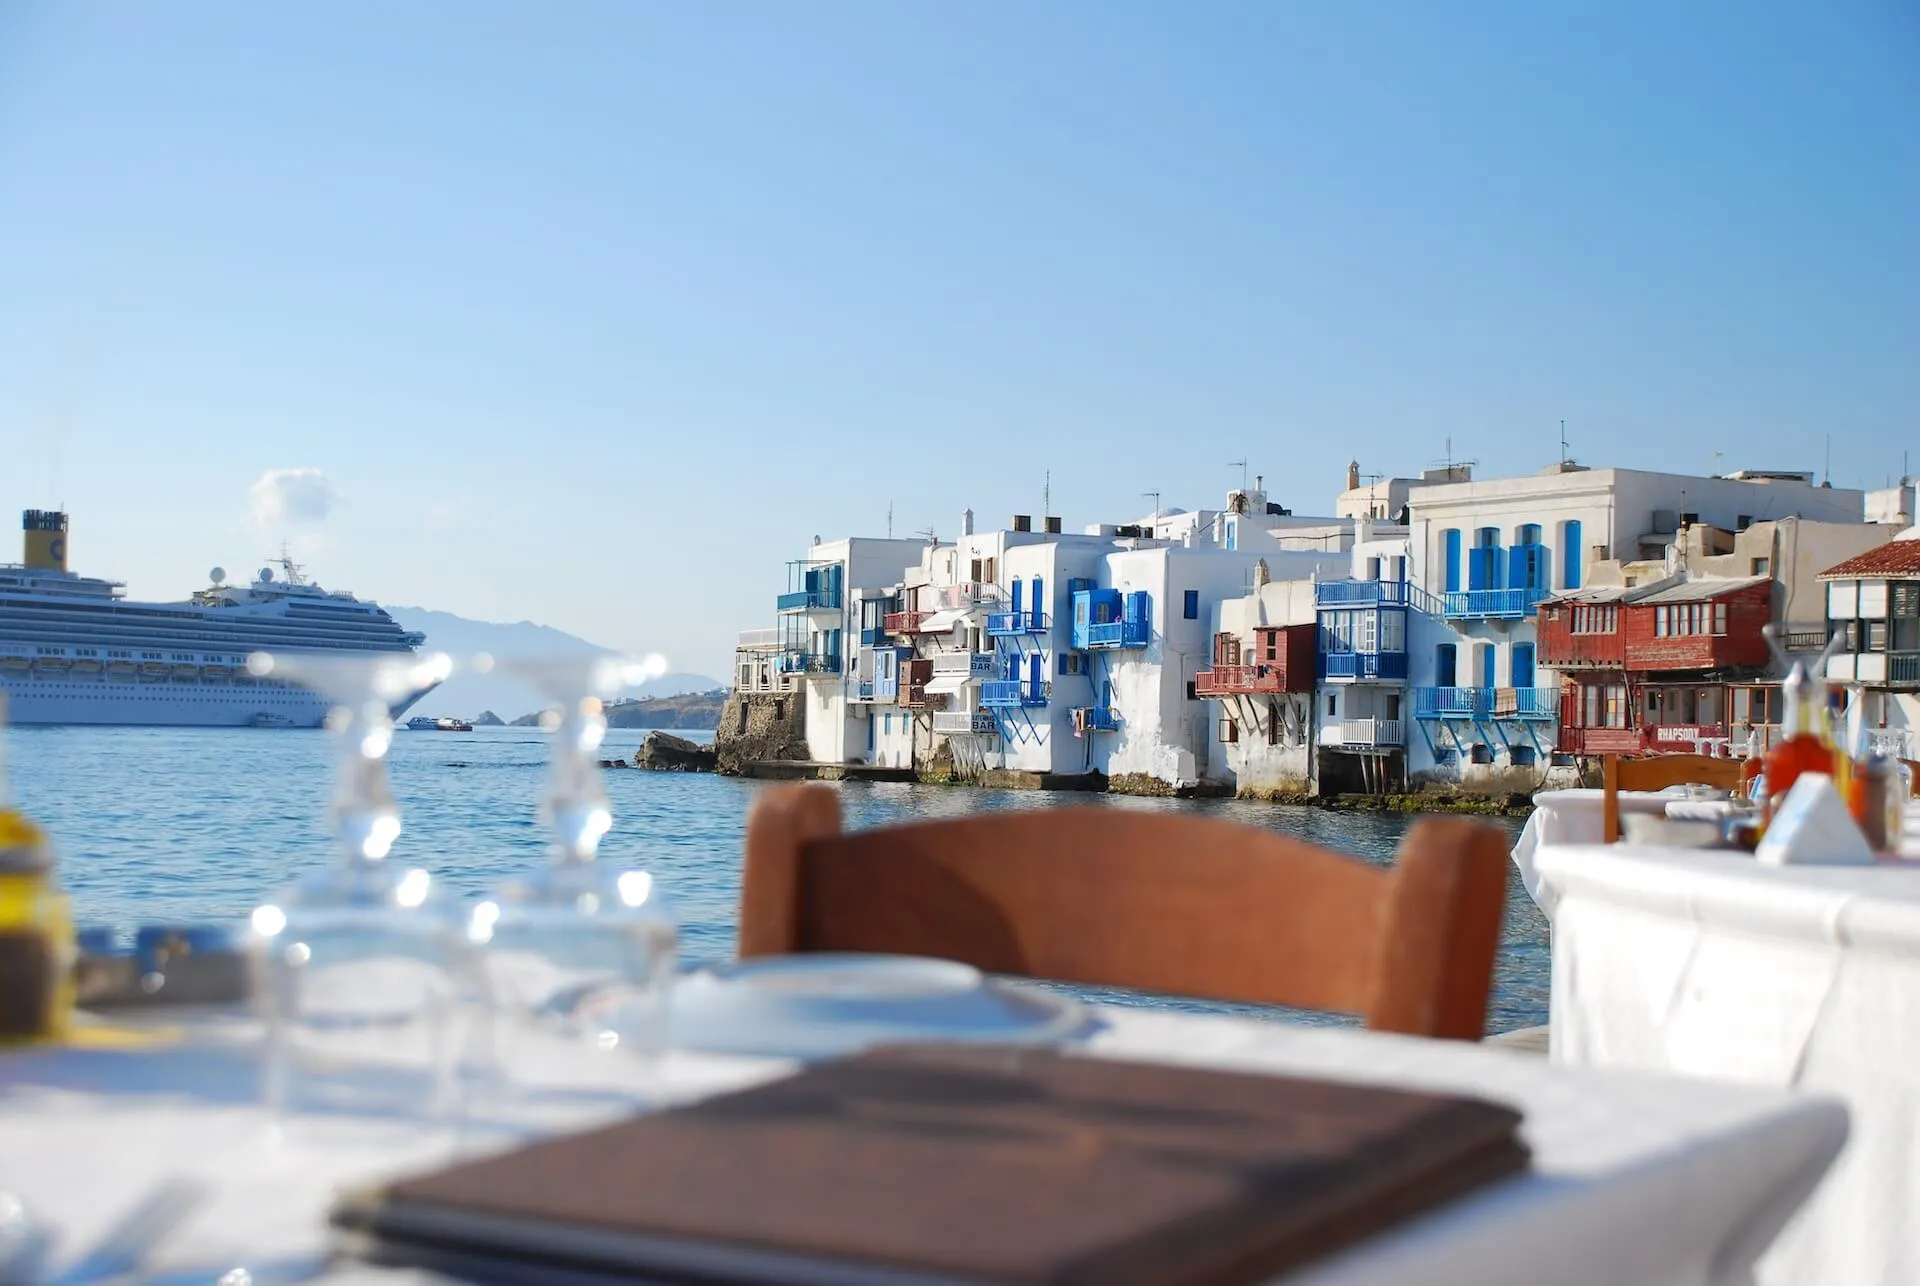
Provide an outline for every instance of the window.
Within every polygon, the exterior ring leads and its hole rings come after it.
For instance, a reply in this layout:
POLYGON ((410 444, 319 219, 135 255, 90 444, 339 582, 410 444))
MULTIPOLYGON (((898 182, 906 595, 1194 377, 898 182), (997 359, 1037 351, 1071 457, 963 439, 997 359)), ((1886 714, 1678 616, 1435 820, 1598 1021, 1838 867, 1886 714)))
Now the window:
POLYGON ((1517 689, 1533 688, 1534 684, 1534 645, 1530 643, 1516 643, 1510 647, 1509 654, 1510 680, 1511 686, 1517 689))
POLYGON ((1183 601, 1183 617, 1190 620, 1197 619, 1199 611, 1199 595, 1197 590, 1193 589, 1184 590, 1183 601))
POLYGON ((1404 613, 1399 611, 1388 611, 1379 614, 1379 650, 1383 652, 1404 652, 1406 648, 1405 633, 1406 618, 1404 613))
POLYGON ((1736 687, 1731 690, 1731 723, 1736 726, 1776 726, 1780 724, 1783 712, 1783 696, 1780 688, 1772 686, 1756 687, 1736 687))
POLYGON ((1541 543, 1541 527, 1537 524, 1521 524, 1516 529, 1514 544, 1519 545, 1536 545, 1541 543))
POLYGON ((1887 650, 1887 626, 1885 621, 1875 621, 1866 623, 1866 651, 1883 652, 1887 650))
POLYGON ((1263 630, 1258 632, 1260 642, 1263 661, 1267 663, 1276 663, 1279 658, 1279 630, 1263 630))
POLYGON ((1742 532, 1748 529, 1751 525, 1753 520, 1751 515, 1747 514, 1737 514, 1736 530, 1742 532))
POLYGON ((1279 709, 1270 702, 1268 707, 1267 742, 1270 746, 1280 744, 1280 737, 1282 721, 1279 709))
POLYGON ((1330 692, 1327 697, 1327 707, 1326 714, 1328 718, 1337 717, 1337 694, 1330 692))
POLYGON ((1524 767, 1533 766, 1536 761, 1536 752, 1532 746, 1524 745, 1516 745, 1511 748, 1510 755, 1512 764, 1517 767, 1524 767))
POLYGON ((1222 719, 1220 726, 1220 739, 1223 743, 1234 744, 1238 742, 1238 724, 1231 716, 1222 719))
POLYGON ((1844 622, 1832 622, 1829 638, 1837 637, 1841 639, 1840 650, 1850 652, 1858 651, 1856 622, 1850 621, 1844 622))
POLYGON ((1484 765, 1493 763, 1493 753, 1491 747, 1483 743, 1475 743, 1471 748, 1471 763, 1484 765))
POLYGON ((1366 570, 1365 579, 1369 581, 1376 581, 1380 580, 1381 562, 1380 557, 1369 557, 1366 561, 1366 570))
POLYGON ((892 732, 893 715, 889 713, 883 716, 883 733, 890 735, 892 732))
POLYGON ((1456 645, 1450 643, 1436 644, 1436 686, 1446 688, 1457 686, 1457 658, 1456 645))
POLYGON ((1615 634, 1618 628, 1617 605, 1577 605, 1572 608, 1572 632, 1576 634, 1615 634))
POLYGON ((1185 686, 1186 692, 1186 698, 1189 700, 1197 700, 1196 686, 1194 680, 1188 679, 1185 686))

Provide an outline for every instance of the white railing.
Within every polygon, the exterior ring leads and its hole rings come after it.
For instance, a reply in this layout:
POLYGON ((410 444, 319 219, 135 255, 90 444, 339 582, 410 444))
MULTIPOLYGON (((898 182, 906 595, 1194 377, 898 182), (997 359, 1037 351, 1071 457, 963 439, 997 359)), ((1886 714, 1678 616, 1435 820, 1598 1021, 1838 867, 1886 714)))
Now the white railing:
POLYGON ((1402 720, 1394 719, 1362 718, 1341 720, 1335 737, 1327 739, 1329 744, 1377 747, 1396 747, 1404 745, 1404 725, 1402 720))
POLYGON ((992 653, 980 652, 944 652, 934 654, 931 658, 933 675, 959 675, 988 678, 994 677, 996 656, 992 653))
POLYGON ((1003 594, 998 586, 989 582, 964 582, 955 585, 922 587, 920 605, 925 610, 959 609, 981 604, 998 603, 1003 594))
POLYGON ((987 735, 997 731, 993 716, 977 712, 955 711, 951 712, 934 712, 932 716, 932 730, 935 734, 958 735, 987 735))
POLYGON ((740 631, 737 649, 743 651, 765 651, 778 650, 780 646, 780 630, 769 628, 740 631))

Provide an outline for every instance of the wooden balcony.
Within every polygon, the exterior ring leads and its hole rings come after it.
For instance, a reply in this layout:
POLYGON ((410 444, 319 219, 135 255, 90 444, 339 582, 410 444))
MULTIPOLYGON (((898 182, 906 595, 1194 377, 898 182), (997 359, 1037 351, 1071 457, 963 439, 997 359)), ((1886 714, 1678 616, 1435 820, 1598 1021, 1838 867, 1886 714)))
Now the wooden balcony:
POLYGON ((1203 698, 1229 695, 1267 693, 1277 694, 1287 691, 1285 673, 1281 668, 1262 665, 1232 665, 1198 672, 1195 677, 1195 695, 1203 698))
POLYGON ((1311 693, 1315 687, 1317 626, 1309 624, 1256 627, 1251 644, 1228 632, 1214 635, 1212 665, 1195 676, 1195 697, 1206 698, 1243 694, 1311 693))
POLYGON ((900 635, 917 633, 925 619, 933 613, 917 610, 903 610, 885 614, 882 625, 889 635, 900 635))

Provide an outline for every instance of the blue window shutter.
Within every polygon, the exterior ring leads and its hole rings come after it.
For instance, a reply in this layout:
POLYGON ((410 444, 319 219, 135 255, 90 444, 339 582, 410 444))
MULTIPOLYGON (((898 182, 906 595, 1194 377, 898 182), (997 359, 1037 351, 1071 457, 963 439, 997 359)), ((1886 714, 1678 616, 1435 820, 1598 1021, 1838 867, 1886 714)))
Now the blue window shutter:
POLYGON ((1014 578, 1011 583, 1011 611, 1017 615, 1022 610, 1023 592, 1022 582, 1020 578, 1014 578))
POLYGON ((1456 592, 1460 589, 1461 533, 1458 529, 1449 529, 1444 532, 1445 558, 1445 575, 1444 584, 1446 592, 1456 592))
POLYGON ((1530 583, 1528 579, 1528 559, 1529 547, 1524 545, 1516 545, 1509 550, 1507 585, 1514 587, 1521 587, 1530 583))
POLYGON ((1132 591, 1127 594, 1125 602, 1126 618, 1131 621, 1145 621, 1150 619, 1150 599, 1147 591, 1132 591))
POLYGON ((1030 609, 1034 617, 1035 623, 1038 624, 1042 615, 1045 611, 1047 605, 1044 592, 1044 578, 1035 575, 1032 579, 1030 598, 1030 609))
POLYGON ((1563 547, 1562 552, 1564 589, 1579 589, 1583 567, 1582 544, 1582 524, 1577 520, 1569 520, 1564 525, 1563 547))
POLYGON ((1529 643, 1517 643, 1512 646, 1510 658, 1511 684, 1514 688, 1530 688, 1534 686, 1534 645, 1529 643))
POLYGON ((1029 672, 1028 679, 1031 692, 1036 695, 1042 690, 1045 677, 1043 655, 1036 650, 1029 658, 1029 672))
POLYGON ((1185 619, 1197 619, 1198 615, 1199 597, 1198 591, 1194 589, 1184 590, 1183 603, 1183 614, 1185 619))

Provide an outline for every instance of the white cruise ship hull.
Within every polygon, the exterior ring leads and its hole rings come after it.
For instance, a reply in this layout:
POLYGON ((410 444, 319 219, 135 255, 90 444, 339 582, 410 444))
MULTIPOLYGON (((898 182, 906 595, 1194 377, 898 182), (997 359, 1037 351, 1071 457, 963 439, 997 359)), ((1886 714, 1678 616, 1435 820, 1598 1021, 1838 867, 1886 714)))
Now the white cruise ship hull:
MULTIPOLYGON (((58 678, 0 673, 0 691, 6 698, 6 722, 17 725, 165 726, 319 728, 324 722, 329 703, 308 690, 296 687, 234 682, 129 681, 104 678, 58 678)), ((421 692, 394 708, 396 718, 427 693, 421 692)))

